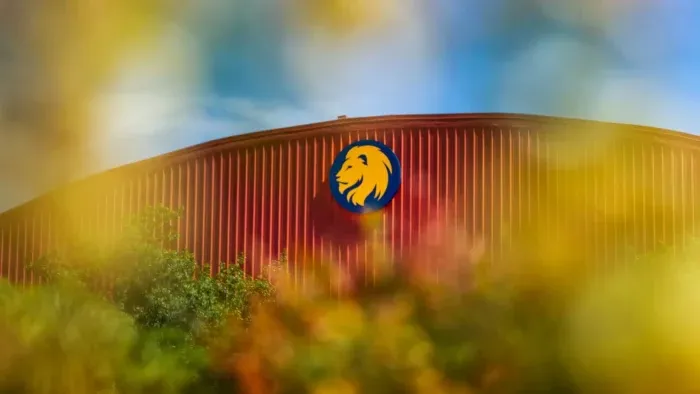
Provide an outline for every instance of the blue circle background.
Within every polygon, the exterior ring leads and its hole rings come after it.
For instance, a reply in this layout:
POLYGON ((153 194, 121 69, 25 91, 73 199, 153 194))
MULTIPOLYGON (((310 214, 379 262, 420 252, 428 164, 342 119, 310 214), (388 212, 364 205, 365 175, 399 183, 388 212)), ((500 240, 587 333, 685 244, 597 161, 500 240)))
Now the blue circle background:
POLYGON ((345 209, 349 211, 357 214, 374 212, 385 207, 394 197, 400 186, 402 173, 400 163, 397 156, 389 147, 378 141, 374 140, 359 140, 347 146, 337 154, 330 169, 329 178, 329 184, 333 198, 339 204, 345 209), (364 206, 356 206, 346 200, 345 196, 338 191, 338 183, 336 180, 336 174, 341 168, 345 160, 346 153, 355 146, 373 146, 379 148, 387 156, 393 167, 393 171, 390 177, 386 192, 383 197, 378 200, 371 195, 368 197, 364 206))

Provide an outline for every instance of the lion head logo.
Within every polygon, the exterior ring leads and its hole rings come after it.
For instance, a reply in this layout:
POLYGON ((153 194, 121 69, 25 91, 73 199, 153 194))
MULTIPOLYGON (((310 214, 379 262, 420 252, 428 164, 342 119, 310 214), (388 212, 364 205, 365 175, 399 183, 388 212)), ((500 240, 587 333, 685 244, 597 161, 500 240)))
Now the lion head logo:
POLYGON ((389 148, 376 141, 365 140, 356 142, 345 148, 336 159, 331 170, 331 186, 337 201, 347 209, 357 212, 361 212, 373 209, 378 209, 388 203, 397 191, 400 180, 398 159, 389 148))

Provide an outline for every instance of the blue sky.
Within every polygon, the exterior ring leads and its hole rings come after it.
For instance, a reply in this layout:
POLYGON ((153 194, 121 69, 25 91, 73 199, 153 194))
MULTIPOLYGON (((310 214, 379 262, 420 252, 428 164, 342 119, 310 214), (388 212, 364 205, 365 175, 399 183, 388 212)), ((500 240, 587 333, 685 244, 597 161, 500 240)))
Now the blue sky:
POLYGON ((410 113, 505 112, 545 114, 649 125, 699 133, 700 68, 700 2, 689 0, 627 0, 635 5, 600 26, 570 19, 584 14, 594 18, 602 12, 582 7, 597 2, 561 1, 578 8, 573 13, 548 7, 526 6, 543 0, 519 0, 520 9, 504 17, 507 0, 478 1, 474 0, 403 0, 400 12, 384 27, 344 41, 332 41, 316 26, 290 28, 276 0, 254 2, 239 0, 233 19, 203 14, 171 30, 177 33, 162 50, 172 47, 173 60, 164 55, 152 55, 150 71, 126 72, 125 81, 137 74, 138 83, 123 82, 118 89, 121 104, 108 106, 109 112, 99 121, 111 124, 109 167, 223 136, 330 119, 338 115, 359 116, 410 113), (136 140, 141 149, 113 149, 121 143, 133 145, 136 140), (146 101, 133 100, 136 93, 146 101), (181 66, 194 58, 189 67, 181 66))

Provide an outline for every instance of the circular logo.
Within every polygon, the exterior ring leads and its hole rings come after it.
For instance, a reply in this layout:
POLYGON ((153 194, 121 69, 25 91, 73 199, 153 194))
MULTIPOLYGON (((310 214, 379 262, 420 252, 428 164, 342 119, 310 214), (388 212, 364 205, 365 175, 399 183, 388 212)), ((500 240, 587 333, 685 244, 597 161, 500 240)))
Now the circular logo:
POLYGON ((330 169, 329 183, 333 197, 343 208, 354 213, 369 213, 380 209, 387 205, 395 195, 399 188, 401 180, 401 168, 397 156, 389 147, 375 140, 360 140, 345 147, 336 157, 330 169))

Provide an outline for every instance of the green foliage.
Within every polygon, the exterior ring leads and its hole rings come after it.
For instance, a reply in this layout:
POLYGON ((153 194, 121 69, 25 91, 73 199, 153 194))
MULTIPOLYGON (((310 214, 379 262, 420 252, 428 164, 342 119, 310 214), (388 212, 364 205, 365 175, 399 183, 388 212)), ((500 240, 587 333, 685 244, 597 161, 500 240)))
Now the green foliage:
MULTIPOLYGON (((81 294, 80 300, 90 305, 94 314, 102 312, 107 315, 84 320, 57 321, 52 328, 57 333, 68 329, 60 324, 75 324, 78 329, 90 330, 91 325, 123 337, 111 338, 114 343, 99 345, 92 341, 101 339, 88 334, 78 336, 86 342, 83 346, 94 346, 95 358, 104 350, 118 352, 127 361, 107 362, 119 374, 118 392, 138 393, 141 387, 149 393, 176 392, 186 389, 191 392, 205 392, 230 380, 210 370, 207 347, 211 339, 223 334, 224 323, 230 319, 246 323, 250 320, 252 301, 266 302, 273 299, 274 292, 270 283, 264 280, 247 277, 241 268, 244 256, 240 256, 237 262, 214 271, 210 265, 199 265, 191 253, 170 248, 176 240, 173 229, 179 213, 162 208, 152 208, 136 217, 121 239, 108 245, 93 243, 71 246, 35 262, 29 267, 51 284, 35 290, 40 294, 48 294, 43 298, 33 298, 14 292, 14 297, 32 305, 26 312, 40 323, 45 317, 31 313, 34 308, 57 314, 57 304, 51 302, 49 295, 60 298, 65 294, 81 294), (116 329, 122 325, 129 329, 116 329)), ((65 348, 67 358, 73 357, 73 348, 65 348)))
POLYGON ((140 326, 147 328, 162 328, 179 329, 191 334, 193 338, 201 338, 213 334, 228 317, 244 320, 249 319, 250 301, 257 296, 265 298, 272 296, 272 287, 265 281, 247 279, 239 264, 223 267, 216 273, 210 274, 211 269, 209 265, 198 265, 191 254, 169 251, 138 261, 133 276, 127 280, 119 281, 114 290, 114 297, 123 310, 133 316, 140 326))
POLYGON ((250 317, 250 307, 252 299, 270 300, 273 295, 273 289, 269 282, 255 278, 247 278, 241 267, 245 256, 240 256, 235 264, 220 267, 215 272, 211 265, 198 263, 192 254, 186 251, 178 251, 167 248, 177 239, 172 227, 180 214, 165 208, 151 208, 141 213, 127 230, 122 240, 109 248, 92 245, 73 246, 61 255, 53 255, 38 262, 32 267, 48 280, 89 288, 110 299, 122 310, 133 317, 139 326, 148 329, 182 330, 192 340, 213 334, 228 317, 248 321, 250 317))
POLYGON ((73 286, 51 285, 23 291, 3 282, 0 286, 0 390, 4 393, 59 393, 64 394, 119 393, 176 393, 195 379, 198 372, 180 361, 181 356, 176 349, 159 346, 158 342, 147 336, 142 336, 132 318, 105 301, 84 290, 73 286))

